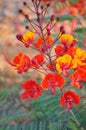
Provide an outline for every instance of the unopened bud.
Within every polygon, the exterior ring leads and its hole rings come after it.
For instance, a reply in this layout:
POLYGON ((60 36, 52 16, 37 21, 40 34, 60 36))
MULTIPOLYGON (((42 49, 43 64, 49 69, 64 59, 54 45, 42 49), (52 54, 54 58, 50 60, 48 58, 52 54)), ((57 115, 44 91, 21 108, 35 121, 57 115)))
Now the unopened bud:
POLYGON ((65 34, 65 30, 62 30, 62 34, 65 34))
POLYGON ((47 33, 48 36, 51 34, 49 30, 47 33))
POLYGON ((41 6, 40 8, 43 9, 45 7, 41 6))
POLYGON ((31 1, 34 3, 34 0, 31 1))
POLYGON ((50 5, 50 3, 48 3, 47 6, 48 8, 50 5))
POLYGON ((64 25, 60 26, 60 31, 62 32, 64 30, 64 26, 62 26, 64 25))
POLYGON ((46 27, 47 32, 48 31, 50 31, 50 26, 48 24, 46 27))
POLYGON ((27 4, 24 0, 23 5, 25 5, 26 7, 27 4))
POLYGON ((17 34, 16 37, 20 42, 22 39, 22 35, 21 34, 17 34))
POLYGON ((19 13, 22 13, 24 11, 21 9, 19 9, 19 13))
POLYGON ((29 19, 29 17, 26 13, 25 18, 28 19, 29 19))
POLYGON ((61 19, 58 17, 55 19, 58 21, 61 19))
POLYGON ((53 14, 51 17, 51 21, 54 20, 55 16, 53 14))
POLYGON ((32 60, 33 65, 34 64, 38 63, 37 62, 37 61, 34 57, 32 60))
POLYGON ((29 26, 27 25, 24 27, 27 29, 29 29, 29 26))

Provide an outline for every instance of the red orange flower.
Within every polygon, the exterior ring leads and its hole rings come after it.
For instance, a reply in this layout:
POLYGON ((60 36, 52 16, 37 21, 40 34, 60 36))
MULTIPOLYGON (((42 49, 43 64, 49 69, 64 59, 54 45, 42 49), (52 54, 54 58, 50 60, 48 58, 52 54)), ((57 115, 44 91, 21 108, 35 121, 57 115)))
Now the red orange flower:
POLYGON ((35 56, 32 60, 32 66, 33 66, 37 68, 41 67, 44 63, 44 56, 41 54, 39 54, 35 56))
POLYGON ((77 49, 74 45, 73 47, 71 47, 67 50, 66 54, 67 52, 67 54, 72 56, 73 59, 76 52, 76 48, 77 49))
POLYGON ((78 88, 82 88, 82 84, 79 82, 86 82, 86 66, 82 66, 82 67, 77 68, 75 72, 72 74, 71 78, 72 80, 71 85, 73 86, 77 86, 78 88))
POLYGON ((5 56, 5 58, 10 65, 14 66, 18 73, 20 74, 24 72, 27 72, 31 65, 30 60, 30 58, 26 55, 25 55, 21 52, 19 52, 18 55, 17 55, 13 58, 12 62, 9 60, 7 56, 5 56))
POLYGON ((50 74, 45 75, 45 77, 42 82, 42 88, 46 90, 49 88, 50 88, 52 94, 56 93, 55 92, 55 87, 62 88, 65 82, 64 78, 60 75, 58 74, 52 74, 48 73, 50 74))
POLYGON ((35 45, 34 46, 38 49, 43 51, 44 52, 49 48, 51 48, 53 41, 53 37, 51 36, 46 36, 45 39, 45 43, 44 40, 40 37, 39 37, 37 42, 33 44, 35 45))
POLYGON ((56 46, 55 49, 55 53, 59 56, 63 55, 64 51, 64 47, 59 45, 60 46, 56 46))
POLYGON ((33 98, 37 98, 42 95, 42 88, 41 87, 36 81, 32 80, 29 80, 25 82, 22 86, 25 90, 22 94, 23 95, 21 95, 23 99, 24 97, 24 99, 32 97, 33 98))
POLYGON ((76 104, 76 105, 80 104, 80 96, 79 96, 74 92, 70 90, 68 90, 64 92, 60 99, 60 102, 61 106, 66 107, 68 109, 72 109, 72 103, 76 104))

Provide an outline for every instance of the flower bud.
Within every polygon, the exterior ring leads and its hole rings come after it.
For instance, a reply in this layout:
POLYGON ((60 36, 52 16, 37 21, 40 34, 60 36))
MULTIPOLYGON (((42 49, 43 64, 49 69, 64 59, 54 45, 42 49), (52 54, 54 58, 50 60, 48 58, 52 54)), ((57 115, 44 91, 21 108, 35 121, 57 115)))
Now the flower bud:
POLYGON ((50 5, 50 3, 48 3, 47 6, 48 8, 50 5))
POLYGON ((43 10, 44 7, 43 6, 39 7, 43 10))
POLYGON ((17 34, 16 37, 20 42, 22 39, 22 35, 21 34, 17 34))
POLYGON ((55 16, 53 14, 51 17, 51 21, 54 20, 55 16))
POLYGON ((29 19, 29 17, 26 13, 25 18, 28 19, 29 19))
POLYGON ((23 4, 25 6, 28 4, 24 1, 23 4))
POLYGON ((24 27, 27 29, 29 29, 29 26, 27 25, 24 27))
POLYGON ((65 34, 65 30, 62 30, 62 34, 65 34))
POLYGON ((21 9, 19 9, 19 13, 22 13, 24 11, 21 9))
POLYGON ((55 19, 58 21, 61 19, 58 17, 55 19))
POLYGON ((64 26, 62 26, 64 25, 60 26, 60 31, 62 32, 64 30, 64 26))

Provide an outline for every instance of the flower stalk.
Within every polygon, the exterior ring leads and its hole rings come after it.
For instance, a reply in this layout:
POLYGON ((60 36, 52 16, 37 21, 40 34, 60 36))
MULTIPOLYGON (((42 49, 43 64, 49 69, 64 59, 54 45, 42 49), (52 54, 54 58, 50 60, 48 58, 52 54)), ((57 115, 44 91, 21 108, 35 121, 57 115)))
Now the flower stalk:
POLYGON ((85 130, 81 125, 79 121, 77 119, 75 115, 72 110, 69 110, 71 114, 74 119, 76 124, 77 124, 78 128, 80 128, 80 130, 85 130))

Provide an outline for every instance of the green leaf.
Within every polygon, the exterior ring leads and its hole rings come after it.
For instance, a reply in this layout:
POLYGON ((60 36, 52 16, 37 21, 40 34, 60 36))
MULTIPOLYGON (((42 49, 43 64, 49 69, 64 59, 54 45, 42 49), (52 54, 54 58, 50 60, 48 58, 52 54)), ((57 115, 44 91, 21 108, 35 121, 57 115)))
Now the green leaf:
POLYGON ((69 2, 72 4, 75 4, 79 1, 77 0, 70 0, 69 2))

